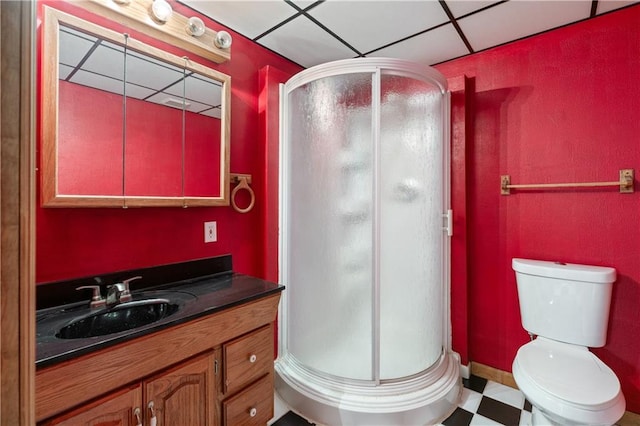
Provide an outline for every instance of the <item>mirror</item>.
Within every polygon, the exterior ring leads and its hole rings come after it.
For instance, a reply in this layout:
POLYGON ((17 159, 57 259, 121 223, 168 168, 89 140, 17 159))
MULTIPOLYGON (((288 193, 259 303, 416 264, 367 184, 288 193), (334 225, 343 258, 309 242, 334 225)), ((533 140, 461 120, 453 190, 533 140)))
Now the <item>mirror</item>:
POLYGON ((44 16, 43 65, 41 188, 43 207, 209 206, 229 205, 229 117, 230 77, 209 68, 142 43, 130 37, 45 6, 44 16))

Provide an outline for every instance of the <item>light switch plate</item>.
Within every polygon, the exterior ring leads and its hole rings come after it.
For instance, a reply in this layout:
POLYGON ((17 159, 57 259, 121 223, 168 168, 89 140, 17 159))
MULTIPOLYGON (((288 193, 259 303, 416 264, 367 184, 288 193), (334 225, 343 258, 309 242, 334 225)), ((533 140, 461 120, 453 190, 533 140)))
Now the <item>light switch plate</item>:
POLYGON ((204 241, 205 243, 216 242, 217 240, 217 225, 215 221, 211 221, 213 222, 204 222, 204 241))

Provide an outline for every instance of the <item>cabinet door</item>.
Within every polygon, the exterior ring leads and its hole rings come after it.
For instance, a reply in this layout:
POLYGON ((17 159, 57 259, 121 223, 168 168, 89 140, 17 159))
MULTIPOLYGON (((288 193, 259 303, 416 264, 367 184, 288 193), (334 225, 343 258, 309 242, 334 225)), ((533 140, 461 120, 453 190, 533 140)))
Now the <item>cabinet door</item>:
POLYGON ((91 403, 83 406, 71 412, 40 423, 40 426, 60 425, 61 426, 136 426, 139 424, 134 412, 137 408, 141 420, 142 410, 141 412, 142 394, 141 386, 138 385, 114 392, 105 397, 91 403))
POLYGON ((155 415, 157 419, 157 426, 214 426, 216 409, 215 394, 214 365, 215 359, 212 352, 185 362, 158 375, 144 383, 144 388, 146 404, 146 418, 150 419, 155 415))

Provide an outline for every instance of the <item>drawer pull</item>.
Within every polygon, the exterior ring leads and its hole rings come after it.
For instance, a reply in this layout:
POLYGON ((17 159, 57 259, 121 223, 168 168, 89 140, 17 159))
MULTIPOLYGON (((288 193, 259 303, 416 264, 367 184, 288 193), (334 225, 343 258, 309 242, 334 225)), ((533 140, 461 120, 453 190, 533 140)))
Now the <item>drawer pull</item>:
POLYGON ((150 426, 156 426, 157 424, 157 419, 154 408, 154 403, 155 402, 151 401, 148 403, 148 407, 150 412, 151 417, 149 423, 150 426))
POLYGON ((257 356, 255 354, 251 354, 249 358, 249 362, 251 363, 255 363, 257 360, 257 356))
POLYGON ((136 421, 136 426, 142 426, 141 412, 140 408, 136 407, 133 412, 134 417, 135 415, 136 421))
POLYGON ((254 407, 250 409, 249 412, 250 417, 255 417, 257 414, 257 409, 254 407))

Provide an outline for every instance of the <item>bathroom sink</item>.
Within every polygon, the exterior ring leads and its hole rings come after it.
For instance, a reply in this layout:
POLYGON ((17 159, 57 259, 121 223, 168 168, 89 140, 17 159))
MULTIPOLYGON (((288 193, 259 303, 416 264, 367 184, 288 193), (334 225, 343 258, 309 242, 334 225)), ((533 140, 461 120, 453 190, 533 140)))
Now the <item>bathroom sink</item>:
POLYGON ((177 312, 180 305, 172 303, 167 299, 153 298, 121 303, 111 308, 99 311, 73 321, 63 327, 56 333, 56 337, 62 339, 76 339, 107 335, 133 329, 156 322, 177 312))

